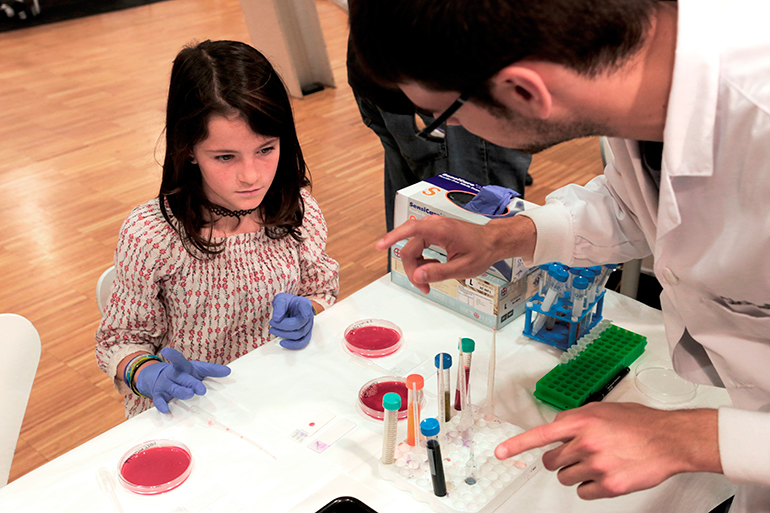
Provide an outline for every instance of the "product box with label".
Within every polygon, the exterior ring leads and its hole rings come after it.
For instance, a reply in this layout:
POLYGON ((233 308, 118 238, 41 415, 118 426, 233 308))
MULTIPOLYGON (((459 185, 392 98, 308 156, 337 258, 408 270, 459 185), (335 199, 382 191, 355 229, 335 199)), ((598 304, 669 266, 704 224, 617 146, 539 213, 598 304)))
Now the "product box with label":
MULTIPOLYGON (((394 216, 395 227, 409 220, 420 219, 432 215, 440 215, 482 225, 487 223, 491 219, 511 216, 534 205, 514 196, 509 204, 506 212, 500 215, 486 216, 465 209, 464 207, 481 189, 480 185, 449 174, 445 173, 399 190, 396 196, 394 216)), ((486 272, 508 282, 518 280, 529 270, 519 258, 509 258, 495 263, 486 272)), ((443 248, 431 246, 432 250, 445 255, 443 248)))
MULTIPOLYGON (((426 297, 406 278, 403 264, 400 258, 400 252, 407 241, 401 241, 391 248, 391 278, 392 282, 417 293, 433 301, 489 327, 501 328, 525 312, 527 300, 533 296, 537 290, 541 272, 538 267, 526 268, 517 279, 508 281, 489 273, 484 273, 477 277, 463 280, 451 279, 431 284, 430 292, 426 297)), ((429 248, 423 250, 423 257, 446 262, 446 256, 429 248)))

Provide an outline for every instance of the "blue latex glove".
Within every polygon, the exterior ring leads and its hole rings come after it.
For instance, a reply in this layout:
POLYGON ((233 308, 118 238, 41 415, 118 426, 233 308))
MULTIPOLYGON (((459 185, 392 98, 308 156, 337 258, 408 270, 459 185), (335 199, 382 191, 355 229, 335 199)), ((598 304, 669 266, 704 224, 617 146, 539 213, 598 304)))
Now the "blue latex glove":
POLYGON ((273 313, 270 323, 269 333, 282 338, 279 345, 288 349, 302 349, 308 344, 311 337, 314 320, 314 313, 311 301, 307 298, 281 292, 274 297, 273 304, 273 313))
POLYGON ((168 362, 147 364, 140 369, 136 379, 136 388, 143 395, 152 399, 157 409, 163 413, 169 413, 168 401, 174 398, 183 399, 189 399, 196 395, 202 395, 206 394, 206 388, 202 381, 205 377, 223 377, 229 375, 231 371, 227 366, 199 361, 188 360, 178 351, 172 348, 165 348, 161 350, 161 354, 168 362))
POLYGON ((473 212, 485 215, 500 215, 504 213, 512 198, 520 194, 510 189, 504 187, 493 185, 489 185, 481 188, 479 192, 471 201, 466 204, 465 208, 473 212))

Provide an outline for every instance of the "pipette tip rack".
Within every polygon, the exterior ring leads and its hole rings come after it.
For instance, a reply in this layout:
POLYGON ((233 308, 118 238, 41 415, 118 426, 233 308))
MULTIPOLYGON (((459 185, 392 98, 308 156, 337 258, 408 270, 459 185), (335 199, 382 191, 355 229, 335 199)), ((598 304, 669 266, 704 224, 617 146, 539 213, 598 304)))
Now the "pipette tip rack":
POLYGON ((442 458, 447 486, 447 496, 438 498, 433 492, 427 452, 424 447, 413 447, 403 442, 396 447, 395 463, 389 465, 379 464, 380 476, 391 481, 400 489, 411 493, 414 498, 426 503, 435 511, 441 513, 492 512, 510 497, 542 467, 540 448, 500 461, 494 455, 494 449, 500 443, 524 431, 519 427, 496 418, 490 421, 484 420, 483 412, 474 406, 473 421, 473 439, 477 482, 472 485, 466 483, 467 467, 470 451, 467 440, 463 439, 460 423, 461 415, 456 413, 445 426, 445 436, 441 441, 442 458))
POLYGON ((587 334, 579 339, 578 343, 563 354, 558 365, 537 382, 534 394, 537 398, 561 410, 569 409, 581 406, 589 400, 592 394, 598 392, 625 368, 630 366, 644 351, 646 344, 646 337, 614 325, 605 319, 587 334))

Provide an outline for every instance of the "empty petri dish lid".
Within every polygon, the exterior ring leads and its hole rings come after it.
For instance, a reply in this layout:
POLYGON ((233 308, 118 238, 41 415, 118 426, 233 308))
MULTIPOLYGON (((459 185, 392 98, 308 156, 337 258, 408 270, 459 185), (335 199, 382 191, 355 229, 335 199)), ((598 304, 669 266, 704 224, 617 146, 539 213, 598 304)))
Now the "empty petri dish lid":
POLYGON ((143 495, 155 495, 169 491, 181 485, 190 475, 192 468, 192 458, 189 449, 182 443, 171 440, 160 439, 145 442, 132 448, 123 455, 118 466, 118 472, 119 480, 125 488, 135 493, 143 495))
MULTIPOLYGON (((401 398, 401 404, 397 416, 399 420, 407 419, 408 395, 408 391, 404 377, 386 376, 371 380, 362 386, 358 395, 358 407, 361 412, 370 417, 379 420, 384 420, 384 408, 382 404, 383 398, 385 394, 390 392, 397 393, 401 398)), ((425 397, 421 389, 418 393, 418 402, 423 403, 425 397)))
POLYGON ((652 364, 654 365, 639 366, 636 371, 635 383, 638 390, 648 397, 659 402, 669 404, 677 404, 689 402, 695 397, 697 389, 697 385, 686 380, 681 377, 672 369, 666 367, 652 364))
POLYGON ((379 319, 364 319, 351 324, 344 332, 345 347, 351 352, 369 358, 376 358, 389 355, 397 351, 402 346, 402 332, 400 328, 390 321, 379 319))

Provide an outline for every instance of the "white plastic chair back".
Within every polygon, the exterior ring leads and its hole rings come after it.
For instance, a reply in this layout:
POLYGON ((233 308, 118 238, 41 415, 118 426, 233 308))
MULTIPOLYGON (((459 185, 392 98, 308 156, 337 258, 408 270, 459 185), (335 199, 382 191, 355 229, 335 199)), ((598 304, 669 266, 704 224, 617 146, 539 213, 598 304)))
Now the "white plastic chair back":
POLYGON ((0 488, 7 484, 11 466, 21 427, 41 354, 41 344, 39 334, 31 322, 19 315, 4 312, 0 317, 0 390, 0 488))
POLYGON ((116 274, 114 266, 111 266, 103 272, 98 280, 96 288, 96 298, 97 304, 100 314, 104 314, 104 309, 109 301, 111 294, 112 285, 116 274))

